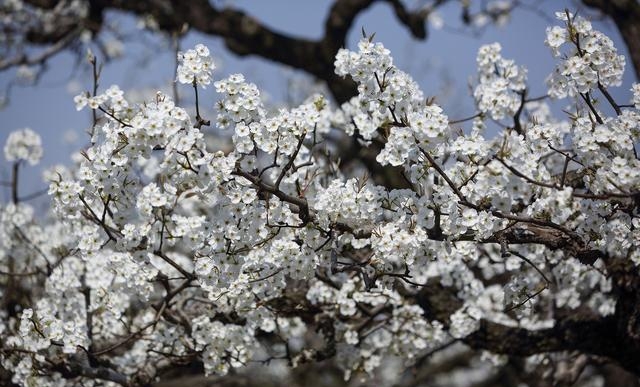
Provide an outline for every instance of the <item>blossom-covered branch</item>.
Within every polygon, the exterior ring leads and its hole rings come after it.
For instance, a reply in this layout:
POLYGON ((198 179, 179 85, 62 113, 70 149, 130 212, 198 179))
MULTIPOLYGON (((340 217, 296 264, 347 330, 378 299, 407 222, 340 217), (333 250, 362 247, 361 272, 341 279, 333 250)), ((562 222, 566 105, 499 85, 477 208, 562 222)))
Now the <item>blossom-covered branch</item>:
POLYGON ((11 201, 0 207, 0 289, 3 295, 0 325, 0 359, 7 384, 49 386, 64 385, 68 380, 96 385, 148 386, 174 369, 221 376, 256 364, 292 366, 331 360, 346 378, 374 378, 395 358, 399 380, 405 369, 426 366, 448 351, 467 351, 481 364, 479 350, 487 350, 496 365, 518 359, 535 368, 581 356, 577 373, 605 359, 638 376, 640 287, 637 267, 640 263, 640 164, 634 147, 640 140, 640 85, 633 85, 631 103, 617 103, 607 90, 621 84, 625 61, 611 42, 586 19, 566 11, 557 13, 558 25, 548 29, 546 43, 560 62, 548 79, 549 98, 566 98, 574 107, 569 118, 552 116, 546 99, 527 99, 527 69, 504 57, 498 43, 479 48, 473 97, 478 112, 466 121, 450 121, 444 110, 424 95, 411 76, 395 66, 389 50, 365 35, 355 51, 340 49, 335 56, 335 76, 353 78, 359 93, 337 107, 321 94, 310 95, 301 105, 277 110, 266 108, 258 87, 237 73, 219 80, 210 51, 202 44, 178 54, 176 82, 194 91, 213 85, 221 98, 215 102, 198 97, 194 119, 165 93, 140 104, 130 103, 117 85, 74 97, 78 110, 89 108, 96 115, 89 146, 74 156, 74 166, 52 168, 46 173, 52 202, 50 217, 37 217, 18 191, 18 176, 42 157, 43 145, 36 133, 25 128, 10 135, 3 153, 13 166, 11 201), (333 130, 342 132, 374 150, 376 163, 400 170, 407 188, 395 189, 375 183, 363 169, 347 176, 326 143, 333 130), (228 134, 231 148, 209 143, 203 128, 209 124, 228 134), (485 138, 487 124, 508 120, 496 138, 485 138), (596 92, 603 95, 613 110, 610 115, 595 102, 596 92), (469 120, 469 130, 458 130, 469 120))

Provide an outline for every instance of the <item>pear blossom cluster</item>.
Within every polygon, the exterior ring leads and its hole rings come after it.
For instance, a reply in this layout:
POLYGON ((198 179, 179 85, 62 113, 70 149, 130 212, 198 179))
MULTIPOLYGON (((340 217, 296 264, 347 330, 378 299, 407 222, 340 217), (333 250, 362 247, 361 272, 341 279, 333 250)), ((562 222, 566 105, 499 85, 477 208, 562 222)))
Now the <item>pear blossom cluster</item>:
POLYGON ((323 191, 318 193, 314 208, 318 213, 319 216, 327 218, 326 223, 339 222, 349 225, 355 228, 372 227, 383 213, 380 204, 382 193, 380 187, 373 187, 367 183, 362 184, 356 179, 350 179, 344 183, 336 179, 327 187, 323 191))
POLYGON ((12 161, 17 162, 22 161, 26 161, 31 165, 35 165, 39 162, 43 155, 42 141, 39 135, 28 127, 24 129, 12 132, 8 137, 4 147, 4 156, 7 161, 12 161))
POLYGON ((414 305, 403 305, 400 295, 393 291, 385 289, 378 291, 363 291, 363 283, 359 281, 348 281, 338 291, 317 280, 310 288, 307 297, 314 305, 328 304, 330 308, 336 308, 330 313, 340 316, 351 316, 354 321, 353 325, 339 323, 336 327, 339 336, 343 336, 344 344, 337 348, 338 352, 336 356, 345 369, 345 377, 349 377, 353 371, 360 369, 370 373, 380 366, 385 356, 393 354, 411 359, 415 357, 421 352, 440 345, 447 340, 442 325, 438 322, 430 323, 421 318, 422 310, 414 305), (381 327, 367 330, 358 329, 357 321, 365 317, 357 310, 356 305, 365 305, 374 311, 393 305, 393 313, 387 316, 379 316, 387 321, 381 327))
MULTIPOLYGON (((466 131, 422 92, 410 75, 395 67, 389 49, 365 36, 355 52, 342 48, 336 56, 336 74, 356 80, 359 94, 340 106, 316 93, 293 108, 269 109, 256 86, 239 73, 215 81, 209 50, 201 44, 179 55, 178 81, 196 88, 213 83, 221 98, 196 107, 197 118, 162 92, 141 104, 132 103, 117 85, 95 94, 82 93, 74 99, 78 109, 90 109, 98 115, 89 146, 73 156, 74 165, 48 170, 51 214, 44 220, 18 195, 12 203, 0 204, 0 294, 4 299, 0 313, 0 364, 18 386, 60 386, 69 378, 91 386, 145 386, 177 365, 200 364, 206 375, 224 375, 257 364, 298 365, 331 357, 347 378, 376 376, 389 362, 396 361, 406 368, 432 360, 424 357, 466 341, 500 355, 504 350, 482 342, 490 329, 517 329, 520 334, 563 326, 562 318, 580 312, 601 319, 620 314, 618 285, 610 271, 640 265, 640 162, 633 147, 640 141, 639 86, 634 84, 632 103, 619 103, 615 117, 593 107, 590 91, 619 84, 625 62, 605 36, 593 30, 587 20, 566 14, 563 27, 551 27, 546 42, 555 51, 568 42, 575 48, 549 80, 554 98, 574 97, 575 117, 555 117, 546 101, 526 99, 526 69, 502 57, 498 43, 481 47, 478 56, 478 84, 473 93, 478 111, 466 131), (361 145, 384 144, 375 158, 379 166, 394 166, 404 188, 381 185, 362 171, 343 169, 330 144, 337 131, 357 138, 361 145), (213 144, 205 125, 216 126, 232 146, 213 144), (504 121, 507 128, 491 139, 486 132, 493 119, 504 121)), ((42 156, 42 143, 33 130, 22 130, 10 135, 4 148, 7 161, 37 163, 42 156)), ((531 356, 526 362, 544 367, 541 357, 531 356)))
POLYGON ((497 43, 483 46, 479 49, 477 58, 479 83, 475 89, 474 94, 479 111, 487 113, 494 119, 499 120, 507 116, 513 116, 521 104, 521 99, 526 87, 526 69, 521 66, 517 66, 513 60, 504 59, 501 55, 501 45, 497 43))
POLYGON ((198 44, 194 48, 178 54, 177 81, 183 84, 189 84, 193 83, 205 87, 211 83, 211 74, 215 67, 208 48, 202 44, 198 44))
POLYGON ((221 128, 225 128, 234 123, 238 123, 242 121, 248 121, 258 120, 264 115, 262 103, 259 90, 255 84, 245 82, 245 77, 241 74, 233 74, 226 79, 214 82, 217 92, 226 95, 224 99, 218 102, 217 106, 219 110, 218 119, 218 124, 221 128))
POLYGON ((364 37, 359 44, 357 53, 342 49, 337 54, 335 63, 336 74, 344 76, 349 75, 358 83, 359 96, 344 104, 342 113, 338 115, 337 121, 347 123, 347 133, 359 130, 365 140, 371 140, 378 127, 387 128, 385 148, 375 158, 380 164, 398 166, 409 160, 417 161, 420 157, 420 148, 437 148, 449 135, 448 118, 438 105, 424 103, 424 96, 417 84, 408 74, 395 67, 388 51, 379 43, 372 43, 371 39, 364 37), (416 141, 420 147, 415 147, 416 141))
POLYGON ((563 45, 567 44, 569 47, 567 57, 560 62, 547 80, 550 95, 555 98, 562 98, 567 95, 574 96, 581 93, 586 93, 600 86, 620 86, 625 65, 625 59, 623 55, 619 55, 611 39, 601 32, 593 29, 592 24, 586 19, 580 16, 575 16, 568 12, 559 12, 555 14, 558 19, 564 22, 566 26, 556 26, 548 28, 545 42, 550 48, 555 56, 559 56, 563 45))
POLYGON ((108 103, 113 110, 114 111, 121 112, 129 107, 128 103, 124 98, 124 92, 116 85, 112 85, 102 94, 90 96, 88 92, 82 93, 74 97, 74 101, 76 105, 76 110, 80 111, 87 105, 92 109, 98 109, 103 104, 108 103))
POLYGON ((204 350, 202 355, 204 360, 206 374, 226 374, 230 367, 240 367, 246 364, 251 357, 251 349, 254 339, 244 327, 230 324, 224 324, 218 321, 210 321, 209 317, 204 316, 193 319, 193 337, 196 345, 196 349, 204 350), (224 361, 223 357, 228 357, 228 362, 224 361))

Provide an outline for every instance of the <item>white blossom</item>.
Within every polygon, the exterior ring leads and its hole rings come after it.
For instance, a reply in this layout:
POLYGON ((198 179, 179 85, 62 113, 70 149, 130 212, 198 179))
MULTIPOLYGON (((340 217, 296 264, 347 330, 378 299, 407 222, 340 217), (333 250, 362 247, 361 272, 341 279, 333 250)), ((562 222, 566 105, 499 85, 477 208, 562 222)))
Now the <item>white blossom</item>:
POLYGON ((4 153, 6 161, 18 161, 25 160, 31 165, 36 165, 41 159, 43 154, 43 150, 40 136, 32 130, 28 128, 15 131, 10 134, 7 139, 4 148, 4 153))

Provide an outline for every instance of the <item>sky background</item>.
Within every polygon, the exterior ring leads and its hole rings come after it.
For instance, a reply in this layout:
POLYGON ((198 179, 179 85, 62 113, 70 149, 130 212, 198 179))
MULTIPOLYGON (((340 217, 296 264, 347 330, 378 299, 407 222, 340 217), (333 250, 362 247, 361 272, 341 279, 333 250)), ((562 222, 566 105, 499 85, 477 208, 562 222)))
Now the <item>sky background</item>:
MULTIPOLYGON (((460 24, 460 3, 453 2, 437 9, 446 26, 437 30, 429 26, 429 37, 423 41, 413 39, 407 29, 397 21, 390 6, 384 3, 375 4, 356 19, 348 37, 348 48, 355 49, 363 28, 390 49, 396 66, 412 75, 427 96, 435 96, 451 120, 473 115, 475 111, 468 84, 476 72, 475 59, 478 48, 486 43, 501 42, 503 57, 512 59, 528 68, 529 95, 535 97, 546 93, 544 81, 556 63, 544 43, 546 26, 557 24, 553 14, 564 9, 576 10, 579 2, 568 0, 525 1, 532 6, 519 7, 512 14, 509 22, 500 28, 492 24, 478 34, 460 24)), ((24 166, 20 190, 25 195, 47 187, 40 177, 43 168, 56 164, 71 164, 71 154, 87 144, 86 128, 91 124, 89 110, 76 111, 73 96, 93 86, 89 67, 84 61, 78 63, 76 54, 64 53, 50 60, 47 70, 36 85, 30 86, 15 86, 11 88, 6 106, 0 110, 0 143, 3 147, 8 134, 14 130, 28 127, 42 135, 45 156, 38 167, 24 166)), ((115 27, 131 40, 123 45, 123 57, 106 63, 101 75, 100 90, 104 91, 112 84, 118 84, 130 98, 139 100, 143 94, 158 90, 170 91, 175 62, 174 54, 167 42, 137 28, 138 20, 120 13, 112 13, 110 19, 115 27)), ((214 80, 233 73, 243 73, 249 81, 256 83, 272 103, 283 103, 290 99, 290 84, 311 83, 304 73, 253 56, 236 57, 228 52, 220 38, 190 32, 181 42, 181 47, 187 49, 204 42, 210 49, 218 68, 214 73, 214 80)), ((333 0, 235 0, 225 2, 233 7, 242 9, 273 29, 295 36, 316 39, 323 35, 324 19, 333 0)), ((632 66, 628 62, 622 86, 610 91, 619 103, 627 103, 632 95, 629 90, 634 80, 632 66)), ((628 57, 627 49, 612 21, 594 21, 594 26, 612 38, 620 53, 628 57)), ((204 117, 213 118, 213 106, 217 98, 212 85, 200 95, 200 106, 204 117)), ((4 91, 16 76, 16 69, 0 72, 0 88, 4 91)), ((10 164, 1 157, 0 162, 0 181, 10 180, 10 164)), ((186 108, 192 100, 192 89, 184 85, 178 85, 186 108)), ((0 187, 0 202, 8 202, 9 189, 0 187)), ((554 104, 557 115, 571 101, 565 100, 554 104)), ((103 59, 95 47, 99 62, 103 59)), ((111 41, 111 37, 104 35, 104 41, 111 41)), ((409 6, 420 2, 406 1, 409 6)), ((583 9, 582 14, 594 14, 583 9)))

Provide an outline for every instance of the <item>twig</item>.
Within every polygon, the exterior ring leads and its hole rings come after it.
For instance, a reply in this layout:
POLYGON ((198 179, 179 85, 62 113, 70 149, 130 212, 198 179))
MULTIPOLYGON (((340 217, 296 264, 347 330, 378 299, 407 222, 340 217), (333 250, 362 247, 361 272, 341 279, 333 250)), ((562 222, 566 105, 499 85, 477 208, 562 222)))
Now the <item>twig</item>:
POLYGON ((471 116, 464 118, 451 121, 449 121, 449 125, 457 124, 460 123, 468 121, 479 117, 483 117, 483 113, 481 112, 479 112, 471 116))
POLYGON ((209 126, 211 121, 203 119, 200 114, 199 107, 199 98, 197 84, 195 77, 192 84, 194 89, 195 95, 196 120, 196 123, 194 124, 194 128, 200 129, 203 125, 205 126, 209 126))
POLYGON ((20 160, 13 163, 12 172, 11 189, 11 193, 12 201, 15 205, 19 203, 18 189, 19 169, 20 160))

